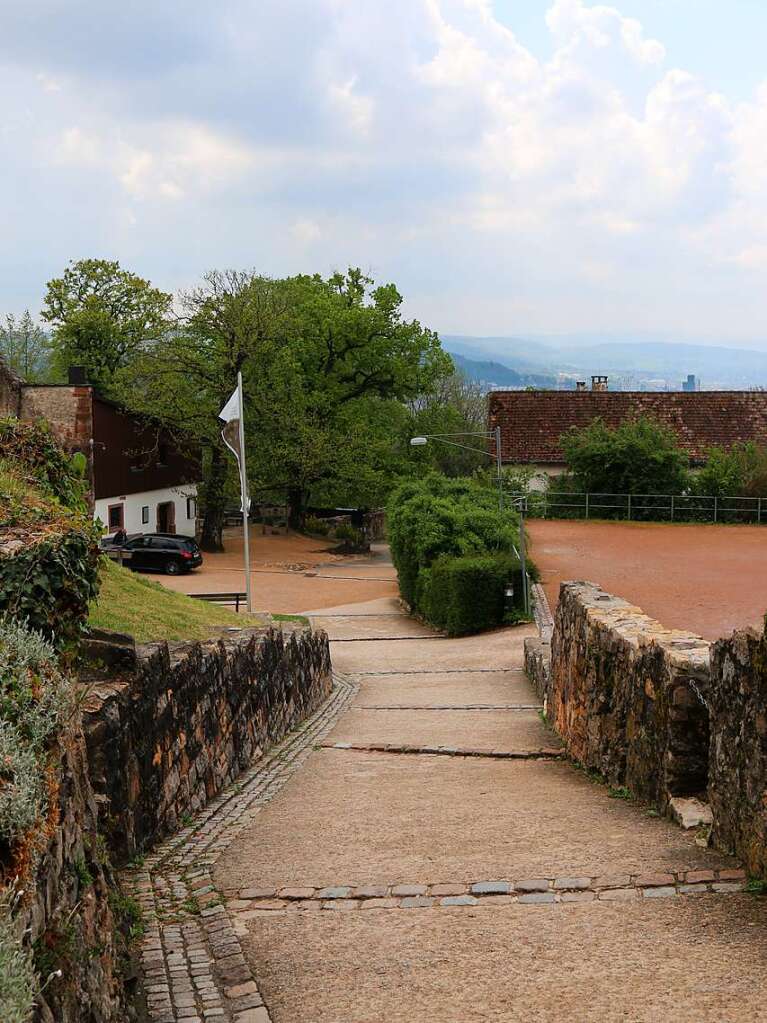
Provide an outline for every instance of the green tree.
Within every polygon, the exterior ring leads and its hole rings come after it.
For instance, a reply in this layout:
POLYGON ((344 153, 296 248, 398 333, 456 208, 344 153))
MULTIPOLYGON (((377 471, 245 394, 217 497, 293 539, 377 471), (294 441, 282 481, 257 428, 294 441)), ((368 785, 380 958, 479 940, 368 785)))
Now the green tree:
POLYGON ((52 350, 55 370, 62 375, 70 365, 82 366, 88 371, 91 381, 107 392, 111 390, 115 373, 132 362, 148 344, 165 336, 171 315, 172 296, 154 287, 149 281, 121 268, 117 261, 86 259, 70 263, 61 276, 48 282, 42 314, 42 319, 53 325, 52 350))
POLYGON ((674 431, 649 418, 638 418, 611 429, 599 419, 581 429, 572 429, 561 437, 561 443, 567 465, 579 489, 590 493, 635 494, 678 494, 684 490, 688 481, 688 457, 681 448, 674 431))
POLYGON ((5 326, 0 326, 0 357, 8 367, 25 381, 36 382, 47 379, 50 343, 45 331, 34 322, 28 309, 18 321, 12 314, 5 317, 5 326))
POLYGON ((233 461, 221 442, 217 414, 233 390, 238 370, 243 373, 250 486, 254 498, 276 490, 288 493, 292 524, 298 525, 311 492, 326 498, 342 493, 381 500, 398 467, 397 438, 405 411, 403 402, 429 388, 434 377, 451 366, 434 333, 401 316, 401 297, 393 285, 376 287, 359 270, 325 279, 317 275, 276 280, 250 272, 209 272, 201 287, 181 296, 182 321, 160 341, 148 342, 117 378, 121 398, 132 407, 158 419, 181 435, 193 438, 203 448, 203 546, 209 550, 221 549, 224 511, 233 494, 233 461))
POLYGON ((487 432, 487 397, 479 383, 470 379, 452 366, 435 377, 429 390, 408 402, 408 416, 403 437, 403 445, 408 448, 410 437, 429 434, 464 434, 450 439, 479 451, 467 451, 439 441, 435 441, 410 452, 411 461, 420 468, 434 469, 450 477, 467 476, 490 465, 491 446, 488 439, 471 435, 487 432))

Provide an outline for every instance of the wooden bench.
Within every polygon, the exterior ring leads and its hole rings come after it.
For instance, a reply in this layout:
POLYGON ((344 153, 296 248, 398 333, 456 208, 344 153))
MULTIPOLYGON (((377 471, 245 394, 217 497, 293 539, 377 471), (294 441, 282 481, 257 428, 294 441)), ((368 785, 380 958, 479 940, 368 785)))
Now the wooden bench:
POLYGON ((239 612, 240 603, 246 604, 247 596, 245 592, 224 592, 220 593, 190 593, 189 596, 200 600, 228 605, 234 604, 236 613, 239 612))

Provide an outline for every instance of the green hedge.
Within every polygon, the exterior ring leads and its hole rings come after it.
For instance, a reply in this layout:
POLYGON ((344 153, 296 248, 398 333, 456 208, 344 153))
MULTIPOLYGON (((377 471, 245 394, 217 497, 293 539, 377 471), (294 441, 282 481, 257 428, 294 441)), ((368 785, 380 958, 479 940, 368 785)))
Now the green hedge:
POLYGON ((497 492, 472 479, 448 479, 433 473, 421 480, 404 482, 392 495, 387 510, 388 531, 393 561, 397 570, 401 595, 411 607, 434 625, 455 635, 497 626, 504 621, 504 590, 511 575, 516 572, 520 582, 514 588, 521 602, 521 574, 513 552, 519 541, 519 518, 513 511, 499 509, 497 492))
POLYGON ((476 632, 520 620, 523 614, 522 572, 518 560, 513 556, 501 554, 467 556, 455 558, 445 557, 439 559, 428 569, 423 570, 419 578, 418 595, 418 608, 432 624, 453 636, 476 632), (508 583, 513 584, 514 596, 512 604, 508 607, 505 593, 508 583))

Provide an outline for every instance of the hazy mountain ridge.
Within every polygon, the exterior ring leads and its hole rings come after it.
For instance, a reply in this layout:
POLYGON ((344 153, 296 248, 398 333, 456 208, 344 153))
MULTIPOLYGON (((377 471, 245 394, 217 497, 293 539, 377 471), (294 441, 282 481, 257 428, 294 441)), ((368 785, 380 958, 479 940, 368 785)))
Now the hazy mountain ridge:
MULTIPOLYGON (((484 364, 503 367, 524 377, 543 376, 550 381, 562 377, 580 377, 587 379, 593 374, 605 373, 617 378, 614 383, 644 385, 651 384, 678 388, 690 372, 699 378, 702 387, 728 389, 767 386, 767 353, 755 350, 710 346, 686 342, 638 341, 586 344, 557 344, 516 337, 473 337, 443 334, 442 340, 446 349, 468 361, 482 364, 483 369, 465 367, 465 371, 477 379, 486 380, 484 364)), ((492 382, 513 386, 528 386, 528 381, 516 384, 492 378, 492 382)), ((530 380, 532 386, 554 386, 530 380)))

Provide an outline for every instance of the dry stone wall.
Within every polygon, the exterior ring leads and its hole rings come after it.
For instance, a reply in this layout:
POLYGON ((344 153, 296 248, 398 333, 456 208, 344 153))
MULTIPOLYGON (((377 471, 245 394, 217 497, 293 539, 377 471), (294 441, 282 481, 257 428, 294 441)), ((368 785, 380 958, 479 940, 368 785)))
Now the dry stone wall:
POLYGON ((767 877, 767 636, 748 628, 713 644, 711 658, 713 683, 710 694, 711 740, 709 775, 709 791, 714 821, 714 841, 722 850, 737 853, 752 876, 767 877))
POLYGON ((693 634, 667 629, 624 600, 608 595, 592 582, 562 583, 551 646, 551 665, 546 694, 547 715, 565 741, 572 756, 586 766, 602 773, 612 784, 627 786, 634 794, 665 809, 671 797, 698 794, 706 788, 709 735, 706 701, 710 684, 709 643, 693 634))
POLYGON ((306 629, 287 632, 273 630, 243 630, 234 638, 211 643, 151 644, 133 653, 125 642, 114 644, 113 657, 100 656, 118 666, 119 676, 94 687, 84 711, 92 779, 102 805, 102 826, 117 861, 129 859, 177 828, 184 815, 197 812, 266 749, 307 718, 329 695, 333 684, 327 634, 306 629))
POLYGON ((121 905, 111 868, 97 833, 97 807, 88 775, 84 738, 78 721, 72 722, 68 733, 62 737, 61 757, 51 787, 51 816, 41 833, 43 847, 25 887, 15 924, 19 934, 32 945, 43 988, 35 1010, 35 1023, 123 1023, 132 1018, 127 1006, 124 983, 127 966, 123 958, 126 948, 113 907, 121 905))

